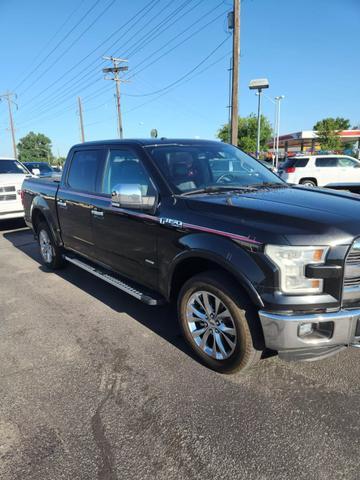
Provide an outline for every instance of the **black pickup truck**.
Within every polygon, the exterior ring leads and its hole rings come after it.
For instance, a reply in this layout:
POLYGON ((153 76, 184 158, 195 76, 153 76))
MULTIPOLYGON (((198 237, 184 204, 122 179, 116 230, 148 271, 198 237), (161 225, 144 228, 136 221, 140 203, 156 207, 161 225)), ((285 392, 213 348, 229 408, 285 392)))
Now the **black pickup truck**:
POLYGON ((26 221, 38 239, 43 262, 52 270, 70 262, 150 305, 177 301, 179 321, 186 341, 206 365, 222 373, 246 369, 263 356, 277 352, 282 358, 290 360, 312 360, 330 355, 348 346, 360 347, 360 202, 353 194, 286 184, 260 163, 233 146, 213 141, 163 139, 90 142, 76 145, 69 152, 61 179, 28 178, 23 182, 22 193, 26 221))

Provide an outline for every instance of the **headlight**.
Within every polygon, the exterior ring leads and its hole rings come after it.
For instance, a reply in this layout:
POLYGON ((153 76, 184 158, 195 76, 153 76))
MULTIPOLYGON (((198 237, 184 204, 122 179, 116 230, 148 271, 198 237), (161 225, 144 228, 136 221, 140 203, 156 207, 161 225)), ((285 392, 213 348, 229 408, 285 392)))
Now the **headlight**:
POLYGON ((305 266, 311 264, 319 264, 324 263, 329 247, 317 247, 303 246, 299 247, 289 246, 267 245, 265 248, 265 254, 278 266, 280 273, 280 286, 282 292, 290 294, 300 294, 321 293, 323 290, 323 279, 313 279, 305 277, 305 266))

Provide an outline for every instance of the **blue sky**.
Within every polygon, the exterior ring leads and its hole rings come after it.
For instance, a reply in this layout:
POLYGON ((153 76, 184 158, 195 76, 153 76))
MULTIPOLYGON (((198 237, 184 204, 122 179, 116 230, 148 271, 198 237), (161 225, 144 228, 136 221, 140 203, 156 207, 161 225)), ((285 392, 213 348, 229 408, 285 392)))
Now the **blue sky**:
MULTIPOLYGON (((232 40, 226 28, 226 15, 232 6, 232 0, 131 0, 46 0, 20 1, 0 0, 0 24, 2 35, 0 50, 1 73, 0 78, 0 93, 10 90, 17 93, 18 110, 14 111, 17 140, 31 130, 48 135, 52 140, 54 154, 65 155, 70 146, 80 140, 76 101, 79 94, 83 99, 85 133, 87 141, 117 137, 114 83, 104 81, 101 70, 105 66, 101 55, 115 55, 129 59, 129 82, 122 85, 122 105, 125 137, 148 137, 151 128, 157 128, 161 136, 214 138, 217 130, 228 118, 228 70, 232 40), (185 76, 184 80, 167 90, 162 89, 185 76), (159 90, 163 90, 156 95, 146 95, 159 90)), ((360 0, 243 0, 241 10, 240 112, 242 116, 256 111, 256 96, 246 87, 252 78, 266 77, 270 80, 269 96, 286 95, 282 107, 281 133, 310 129, 316 121, 327 116, 345 116, 354 124, 360 124, 359 80, 360 76, 359 46, 360 0)), ((6 104, 0 102, 0 155, 12 155, 6 104)), ((264 99, 263 110, 272 122, 275 108, 269 100, 264 99)))

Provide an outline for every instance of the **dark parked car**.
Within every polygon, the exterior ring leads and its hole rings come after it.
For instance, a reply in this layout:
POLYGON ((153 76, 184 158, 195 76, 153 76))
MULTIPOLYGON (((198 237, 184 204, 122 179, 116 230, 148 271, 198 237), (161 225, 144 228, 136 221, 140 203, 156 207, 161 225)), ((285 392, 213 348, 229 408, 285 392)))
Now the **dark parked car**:
POLYGON ((277 352, 283 359, 296 360, 315 359, 330 355, 348 346, 360 347, 360 201, 350 194, 288 185, 260 163, 233 146, 207 141, 158 139, 91 142, 74 146, 69 152, 61 180, 29 178, 24 181, 22 192, 26 221, 38 239, 43 262, 52 270, 61 267, 68 261, 149 305, 172 301, 177 302, 179 321, 186 341, 206 365, 221 372, 245 369, 270 352, 277 352))

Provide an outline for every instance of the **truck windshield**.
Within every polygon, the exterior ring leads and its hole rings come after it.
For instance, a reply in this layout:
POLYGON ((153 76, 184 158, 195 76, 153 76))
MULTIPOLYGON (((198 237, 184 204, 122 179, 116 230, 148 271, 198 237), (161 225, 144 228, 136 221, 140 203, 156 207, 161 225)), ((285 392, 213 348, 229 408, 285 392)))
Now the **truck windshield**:
POLYGON ((150 154, 176 193, 186 193, 203 189, 210 189, 214 191, 217 187, 242 188, 246 186, 254 186, 276 184, 285 184, 282 180, 259 162, 240 150, 230 145, 224 144, 207 144, 201 145, 187 145, 183 146, 175 145, 154 146, 148 147, 150 154))
POLYGON ((4 160, 0 159, 0 174, 26 174, 30 173, 21 165, 21 163, 15 160, 4 160))

